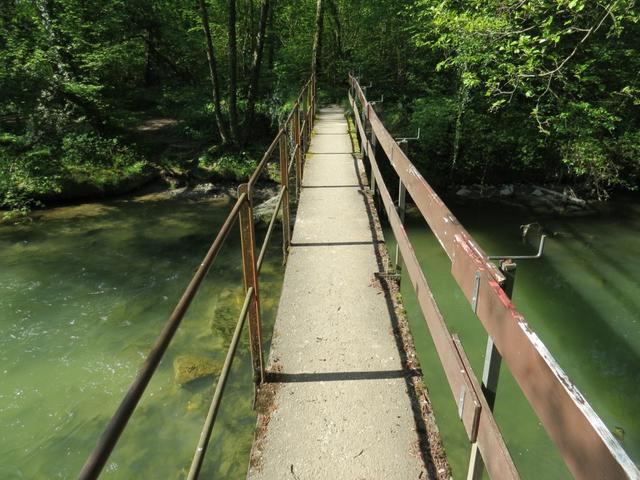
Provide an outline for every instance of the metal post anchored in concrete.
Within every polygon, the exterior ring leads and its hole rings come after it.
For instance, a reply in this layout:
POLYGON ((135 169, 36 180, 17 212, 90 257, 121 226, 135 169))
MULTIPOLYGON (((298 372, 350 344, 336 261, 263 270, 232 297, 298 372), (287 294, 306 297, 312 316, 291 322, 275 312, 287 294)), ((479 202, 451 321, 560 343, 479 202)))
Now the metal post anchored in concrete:
MULTIPOLYGON (((496 347, 492 338, 488 336, 486 348, 485 359, 482 377, 482 391, 491 410, 494 408, 502 358, 496 347)), ((502 287, 506 295, 510 298, 512 297, 517 265, 512 259, 528 260, 528 259, 539 259, 543 254, 546 236, 542 234, 537 254, 533 255, 488 256, 489 259, 499 260, 499 268, 505 279, 504 283, 502 287)), ((479 451, 477 442, 473 442, 471 449, 470 460, 467 480, 479 480, 483 477, 484 463, 479 451)), ((477 296, 476 301, 472 306, 475 314, 477 306, 477 296)))
MULTIPOLYGON (((404 225, 406 208, 406 188, 401 178, 399 179, 398 198, 398 205, 397 210, 402 222, 404 225)), ((408 142, 411 141, 420 139, 420 127, 418 130, 416 137, 409 137, 397 138, 396 141, 404 153, 408 158, 408 142)), ((400 252, 398 243, 396 244, 394 264, 395 271, 398 276, 398 282, 401 278, 401 269, 402 269, 400 252)))
POLYGON ((255 250, 255 240, 251 195, 247 184, 241 184, 238 190, 239 196, 246 193, 246 198, 240 209, 240 227, 244 286, 247 293, 251 287, 254 293, 249 312, 249 321, 250 343, 253 371, 253 379, 256 390, 264 380, 264 367, 261 336, 261 323, 259 294, 255 250))

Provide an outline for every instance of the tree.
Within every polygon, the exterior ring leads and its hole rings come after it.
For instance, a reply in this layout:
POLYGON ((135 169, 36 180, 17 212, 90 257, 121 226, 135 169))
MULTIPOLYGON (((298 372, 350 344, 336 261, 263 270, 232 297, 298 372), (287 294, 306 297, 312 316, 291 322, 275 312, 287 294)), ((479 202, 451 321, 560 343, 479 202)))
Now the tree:
POLYGON ((320 72, 322 51, 323 18, 323 0, 317 0, 316 5, 316 10, 315 31, 312 54, 311 71, 313 76, 318 76, 320 72))
POLYGON ((237 52, 236 29, 236 0, 229 0, 228 26, 229 76, 229 109, 230 131, 231 141, 234 143, 238 141, 239 135, 237 100, 237 52))
POLYGON ((205 0, 198 0, 201 17, 202 27, 205 39, 209 70, 212 87, 212 95, 215 115, 218 131, 223 143, 228 143, 229 137, 221 110, 220 89, 220 85, 218 76, 217 65, 210 29, 208 12, 205 4, 205 0))
POLYGON ((250 80, 247 97, 246 128, 248 132, 253 126, 255 113, 255 105, 259 82, 265 39, 266 28, 269 17, 269 0, 262 0, 260 17, 258 30, 250 73, 250 80))

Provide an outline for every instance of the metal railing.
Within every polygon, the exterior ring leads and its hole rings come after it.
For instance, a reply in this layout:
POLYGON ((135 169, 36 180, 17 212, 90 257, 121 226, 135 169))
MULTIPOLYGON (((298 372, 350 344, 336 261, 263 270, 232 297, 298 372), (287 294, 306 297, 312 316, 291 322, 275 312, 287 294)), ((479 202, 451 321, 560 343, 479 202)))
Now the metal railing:
POLYGON ((559 365, 510 300, 516 265, 509 259, 501 260, 499 268, 494 265, 413 165, 401 147, 385 128, 355 77, 349 75, 349 97, 365 162, 370 171, 370 187, 374 196, 378 192, 400 251, 402 263, 417 297, 419 305, 431 334, 454 398, 458 405, 458 412, 471 443, 471 455, 467 479, 480 479, 485 467, 492 479, 515 479, 519 476, 492 412, 502 358, 559 451, 571 473, 577 478, 619 479, 624 478, 639 479, 640 472, 618 442, 559 365), (476 378, 459 339, 450 333, 428 284, 403 225, 405 191, 409 194, 450 259, 452 275, 488 334, 487 351, 482 381, 476 378), (399 178, 398 209, 390 194, 380 170, 379 162, 384 156, 399 178))
POLYGON ((287 258, 291 238, 290 209, 292 199, 290 195, 290 183, 295 183, 294 199, 298 198, 301 189, 303 174, 303 157, 308 149, 316 111, 316 83, 313 75, 303 87, 293 107, 247 183, 239 186, 237 199, 220 230, 160 334, 98 442, 82 469, 78 478, 84 480, 97 478, 104 467, 191 304, 234 224, 239 219, 243 268, 243 276, 246 295, 224 364, 221 370, 188 476, 189 480, 198 478, 245 320, 249 315, 249 333, 254 385, 257 389, 264 381, 264 370, 259 287, 258 277, 278 215, 282 209, 283 243, 283 260, 287 258), (280 186, 277 205, 269 225, 257 258, 256 251, 253 212, 253 189, 277 149, 279 157, 280 186))

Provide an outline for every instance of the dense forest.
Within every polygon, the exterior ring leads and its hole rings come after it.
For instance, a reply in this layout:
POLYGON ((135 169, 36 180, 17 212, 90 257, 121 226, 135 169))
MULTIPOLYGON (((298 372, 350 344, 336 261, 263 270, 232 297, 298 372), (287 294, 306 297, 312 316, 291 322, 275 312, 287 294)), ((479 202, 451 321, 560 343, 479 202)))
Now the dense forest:
POLYGON ((321 102, 345 102, 348 71, 358 75, 372 97, 385 97, 378 106, 390 130, 402 137, 421 129, 421 141, 411 144, 411 158, 434 184, 520 182, 534 181, 575 186, 600 199, 615 189, 636 189, 640 167, 640 72, 638 12, 634 1, 538 0, 416 0, 401 2, 390 0, 199 0, 188 2, 170 0, 2 0, 0 11, 0 202, 3 209, 19 213, 51 201, 130 191, 156 178, 175 184, 215 180, 238 180, 249 172, 312 69, 317 70, 321 102))

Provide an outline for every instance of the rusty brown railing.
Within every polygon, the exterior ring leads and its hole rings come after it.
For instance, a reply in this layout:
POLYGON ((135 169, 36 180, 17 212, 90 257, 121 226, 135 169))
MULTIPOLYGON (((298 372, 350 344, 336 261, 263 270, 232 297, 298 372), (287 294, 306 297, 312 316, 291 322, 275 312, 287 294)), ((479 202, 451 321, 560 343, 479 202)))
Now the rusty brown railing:
POLYGON ((291 202, 290 185, 293 180, 296 200, 299 195, 303 176, 303 158, 309 146, 316 110, 316 81, 313 75, 303 87, 290 112, 247 183, 239 186, 237 199, 200 265, 156 341, 98 442, 82 469, 78 478, 83 480, 94 479, 99 476, 165 353, 173 337, 235 222, 239 219, 240 227, 244 285, 246 294, 243 306, 215 390, 188 476, 189 480, 198 478, 240 336, 245 320, 249 315, 249 333, 254 385, 257 389, 264 380, 264 370, 258 276, 278 214, 282 209, 283 243, 283 260, 287 258, 291 238, 290 211, 291 202), (281 183, 278 195, 278 204, 273 214, 257 258, 256 251, 253 215, 253 189, 274 154, 278 149, 281 183))
POLYGON ((401 147, 385 128, 355 77, 349 75, 349 101, 353 111, 364 159, 371 172, 370 187, 374 195, 378 192, 400 251, 402 262, 417 296, 420 308, 430 331, 454 398, 458 405, 458 412, 471 443, 471 456, 467 479, 480 479, 485 466, 491 478, 500 479, 520 478, 492 413, 500 365, 502 358, 572 473, 578 479, 640 479, 639 470, 525 320, 510 300, 515 264, 507 259, 495 266, 413 165, 401 147), (487 352, 482 382, 475 377, 459 339, 448 330, 403 226, 404 192, 409 194, 450 259, 452 275, 488 334, 487 352), (381 174, 379 162, 384 155, 399 178, 399 212, 381 174))

